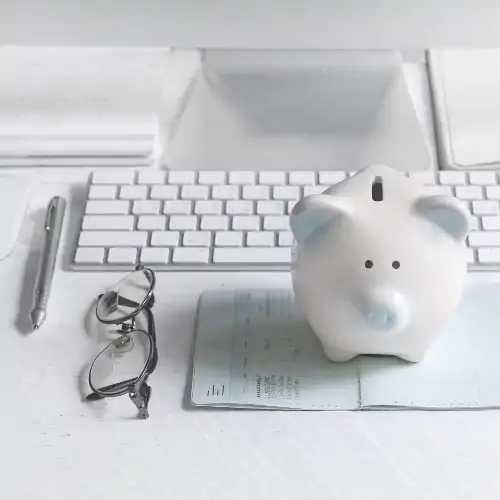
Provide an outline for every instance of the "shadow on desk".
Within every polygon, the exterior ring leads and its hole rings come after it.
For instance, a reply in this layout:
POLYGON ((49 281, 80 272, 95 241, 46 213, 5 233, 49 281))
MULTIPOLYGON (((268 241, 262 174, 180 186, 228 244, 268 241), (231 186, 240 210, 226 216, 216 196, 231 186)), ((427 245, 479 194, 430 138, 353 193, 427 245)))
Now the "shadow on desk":
POLYGON ((29 244, 30 252, 26 261, 23 274, 18 306, 18 315, 16 319, 16 327, 20 333, 27 335, 32 333, 32 327, 29 315, 33 302, 33 294, 38 271, 39 262, 44 241, 43 238, 43 226, 46 215, 44 210, 39 210, 31 215, 30 222, 34 228, 29 244))
POLYGON ((78 240, 83 217, 85 204, 87 193, 87 186, 84 184, 76 184, 71 186, 70 197, 68 201, 68 206, 65 233, 65 240, 62 257, 62 268, 66 271, 71 271, 71 266, 76 248, 76 244, 78 240))
MULTIPOLYGON (((28 243, 30 250, 24 268, 24 273, 22 277, 21 290, 18 300, 18 314, 15 323, 17 330, 24 335, 32 333, 32 327, 29 315, 32 306, 34 289, 38 271, 40 259, 44 243, 44 223, 46 215, 46 210, 42 209, 31 214, 28 225, 32 227, 31 238, 28 243)), ((63 236, 59 250, 61 254, 60 261, 64 270, 69 270, 75 247, 75 243, 78 237, 86 194, 86 186, 82 184, 75 184, 71 189, 66 212, 63 232, 63 236)))

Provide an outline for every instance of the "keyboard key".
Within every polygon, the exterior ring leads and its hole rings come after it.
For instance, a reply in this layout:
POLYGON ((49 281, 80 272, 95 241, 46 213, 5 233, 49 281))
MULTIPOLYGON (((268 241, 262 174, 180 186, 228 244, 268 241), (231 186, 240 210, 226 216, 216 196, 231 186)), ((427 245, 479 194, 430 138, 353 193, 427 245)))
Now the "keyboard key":
POLYGON ((115 170, 102 170, 94 172, 92 176, 92 184, 133 184, 135 175, 135 172, 132 170, 119 169, 115 170))
POLYGON ((233 247, 234 246, 239 247, 237 246, 242 246, 243 242, 243 233, 240 231, 220 231, 215 233, 215 245, 223 247, 229 246, 233 247))
POLYGON ((181 198, 191 200, 206 200, 208 197, 209 190, 208 186, 195 185, 197 186, 184 186, 181 191, 181 198))
MULTIPOLYGON (((483 216, 482 218, 481 216, 482 225, 483 229, 488 231, 491 230, 500 230, 500 216, 483 216)), ((474 228, 477 229, 479 228, 474 228)))
POLYGON ((436 180, 436 173, 433 171, 426 171, 424 172, 410 172, 409 174, 409 178, 414 180, 424 185, 430 185, 435 184, 436 180))
POLYGON ((454 171, 438 171, 438 177, 440 184, 445 185, 466 185, 466 176, 464 172, 454 171))
POLYGON ((449 186, 433 185, 429 185, 425 187, 425 191, 427 195, 431 196, 432 195, 452 195, 452 188, 449 186))
POLYGON ((259 184, 276 185, 285 185, 285 172, 281 171, 263 171, 259 173, 259 184))
POLYGON ((150 169, 152 170, 144 170, 139 172, 138 179, 138 184, 165 184, 165 176, 166 172, 165 171, 150 169))
POLYGON ((174 248, 173 259, 172 259, 174 263, 209 263, 209 248, 197 247, 188 248, 182 247, 184 248, 174 248))
POLYGON ((142 248, 140 258, 141 263, 146 264, 164 264, 168 263, 170 255, 170 248, 155 247, 157 248, 142 248))
POLYGON ((488 247, 492 246, 495 247, 500 246, 500 231, 493 231, 485 232, 471 231, 468 236, 469 245, 472 247, 488 247))
POLYGON ((500 248, 479 248, 477 251, 479 263, 488 264, 493 264, 500 263, 500 248))
POLYGON ((346 173, 342 171, 320 171, 319 174, 319 183, 323 185, 330 186, 338 183, 342 181, 346 178, 346 173))
POLYGON ((178 200, 174 201, 165 201, 163 211, 164 214, 187 215, 191 214, 192 202, 185 200, 178 200))
POLYGON ((229 216, 202 216, 201 220, 201 224, 200 226, 202 230, 223 230, 228 229, 229 225, 229 216))
POLYGON ((229 184, 246 185, 255 183, 255 172, 251 171, 233 171, 229 173, 229 184))
POLYGON ((232 229, 237 230, 258 230, 260 226, 260 217, 256 216, 234 216, 232 222, 232 229))
POLYGON ((115 199, 117 192, 117 186, 111 185, 92 185, 89 190, 88 197, 90 199, 115 199))
POLYGON ((289 173, 289 184, 296 185, 310 185, 315 184, 315 171, 294 171, 289 173))
POLYGON ((133 230, 134 226, 134 217, 129 215, 123 216, 125 215, 85 215, 83 219, 82 226, 82 230, 133 230))
POLYGON ((294 186, 277 186, 273 188, 273 198, 276 200, 295 200, 299 199, 300 195, 300 191, 298 187, 294 186))
POLYGON ((496 185, 496 176, 495 172, 469 172, 469 180, 471 184, 482 185, 496 185))
POLYGON ((265 200, 269 199, 270 194, 270 190, 269 186, 258 185, 260 186, 243 186, 243 193, 242 197, 245 199, 254 200, 265 200))
POLYGON ((204 185, 210 185, 225 184, 225 171, 200 171, 198 175, 198 183, 204 185))
POLYGON ((472 210, 475 215, 495 215, 500 213, 499 208, 499 201, 472 201, 472 210))
POLYGON ((104 248, 94 248, 88 247, 90 248, 78 248, 76 252, 75 259, 75 263, 89 264, 94 263, 99 264, 103 263, 104 259, 104 254, 105 252, 104 248))
POLYGON ((274 246, 275 242, 275 233, 270 231, 257 231, 255 232, 248 232, 246 242, 247 246, 270 247, 274 246))
POLYGON ((121 186, 119 198, 122 199, 127 199, 134 200, 136 199, 141 200, 147 198, 147 186, 138 186, 135 185, 131 186, 121 186))
POLYGON ((257 201, 257 214, 266 215, 279 215, 283 214, 284 206, 283 201, 257 201))
POLYGON ((305 186, 304 189, 304 197, 306 196, 318 194, 322 194, 327 188, 326 186, 305 186))
POLYGON ((166 217, 161 215, 143 215, 138 218, 137 228, 141 230, 164 230, 166 226, 166 217))
POLYGON ((458 199, 465 200, 480 200, 484 198, 483 193, 483 189, 479 186, 472 186, 460 186, 456 187, 455 191, 455 195, 458 199))
POLYGON ((130 202, 123 200, 111 200, 113 201, 104 200, 102 201, 92 200, 87 202, 85 212, 87 214, 120 214, 125 215, 129 213, 130 202))
POLYGON ((174 247, 179 245, 180 237, 180 233, 177 231, 163 231, 161 232, 157 231, 152 233, 151 244, 152 246, 169 247, 174 247))
POLYGON ((141 247, 146 246, 148 233, 147 232, 131 231, 82 231, 80 235, 79 242, 79 246, 102 246, 109 247, 118 246, 141 247))
POLYGON ((249 215, 253 214, 253 201, 235 201, 233 200, 226 203, 226 213, 232 215, 249 215))
POLYGON ((151 199, 168 200, 176 200, 178 197, 179 190, 178 186, 162 185, 158 185, 160 186, 154 185, 156 186, 152 186, 150 196, 151 199))
POLYGON ((201 247, 206 246, 210 246, 211 240, 211 232, 207 231, 186 231, 183 236, 183 246, 197 246, 201 247))
POLYGON ((197 214, 204 214, 217 215, 222 213, 222 201, 216 200, 206 200, 202 201, 196 201, 195 206, 194 212, 197 214))
POLYGON ((157 214, 160 212, 161 204, 160 200, 140 200, 133 203, 132 213, 137 215, 142 214, 157 214))
POLYGON ((197 227, 198 216, 174 215, 170 217, 169 225, 169 229, 176 230, 195 230, 197 227))
POLYGON ((292 246, 294 239, 293 233, 290 231, 281 231, 280 233, 279 231, 278 242, 279 246, 284 246, 289 247, 287 246, 292 246))
POLYGON ((112 263, 135 264, 137 257, 137 248, 111 248, 108 253, 107 262, 112 263))
POLYGON ((500 200, 500 186, 487 186, 486 189, 486 198, 492 200, 500 200))
POLYGON ((237 200, 239 197, 239 186, 217 185, 218 186, 213 186, 212 191, 212 199, 229 200, 237 200))
POLYGON ((177 171, 170 171, 168 174, 168 184, 194 184, 195 180, 195 171, 185 171, 179 170, 177 171))
POLYGON ((263 226, 265 230, 290 230, 289 221, 289 216, 265 216, 263 226))
POLYGON ((291 261, 291 248, 266 248, 249 247, 245 248, 214 248, 213 261, 216 263, 246 263, 250 264, 255 263, 277 263, 289 264, 291 261))

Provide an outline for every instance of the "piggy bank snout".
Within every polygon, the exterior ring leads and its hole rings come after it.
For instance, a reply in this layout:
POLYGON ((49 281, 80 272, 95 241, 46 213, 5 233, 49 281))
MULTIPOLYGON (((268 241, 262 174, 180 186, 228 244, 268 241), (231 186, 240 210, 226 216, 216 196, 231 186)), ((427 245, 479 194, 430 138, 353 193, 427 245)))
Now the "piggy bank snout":
POLYGON ((368 327, 376 331, 385 332, 391 332, 403 326, 407 322, 409 310, 407 302, 403 296, 399 293, 386 290, 375 290, 362 294, 358 301, 358 310, 368 327))

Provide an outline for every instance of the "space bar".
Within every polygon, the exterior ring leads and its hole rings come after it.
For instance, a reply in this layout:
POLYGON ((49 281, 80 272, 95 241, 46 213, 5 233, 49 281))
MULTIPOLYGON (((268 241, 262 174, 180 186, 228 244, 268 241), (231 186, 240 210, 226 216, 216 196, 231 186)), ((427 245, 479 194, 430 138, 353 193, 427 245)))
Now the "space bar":
POLYGON ((246 263, 250 264, 255 263, 291 263, 291 248, 214 248, 213 259, 214 263, 246 263))

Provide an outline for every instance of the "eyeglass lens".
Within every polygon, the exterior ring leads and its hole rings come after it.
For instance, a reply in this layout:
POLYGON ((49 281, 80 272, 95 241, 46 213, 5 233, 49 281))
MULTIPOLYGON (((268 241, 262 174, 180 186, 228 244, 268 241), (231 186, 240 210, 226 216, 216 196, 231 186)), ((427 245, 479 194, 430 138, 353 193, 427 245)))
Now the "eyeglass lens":
POLYGON ((109 344, 97 357, 94 362, 90 371, 90 382, 92 386, 104 395, 117 395, 125 392, 124 386, 119 384, 125 381, 138 378, 144 370, 152 354, 153 347, 151 337, 141 330, 134 330, 132 332, 122 335, 109 344))
POLYGON ((96 311, 98 319, 105 321, 119 321, 137 313, 150 292, 152 286, 149 270, 139 270, 130 274, 102 296, 99 300, 96 311))

